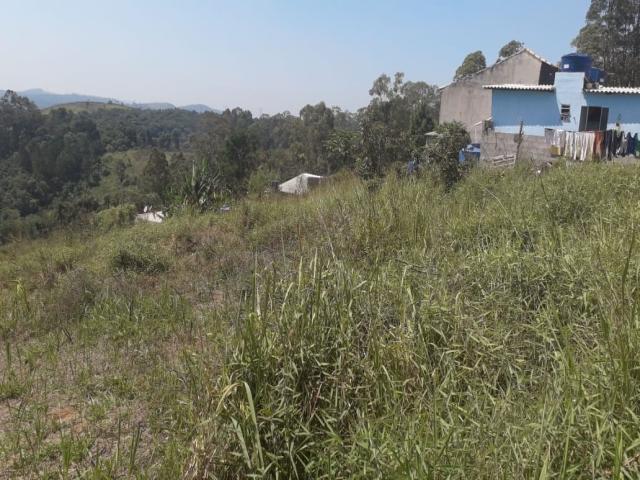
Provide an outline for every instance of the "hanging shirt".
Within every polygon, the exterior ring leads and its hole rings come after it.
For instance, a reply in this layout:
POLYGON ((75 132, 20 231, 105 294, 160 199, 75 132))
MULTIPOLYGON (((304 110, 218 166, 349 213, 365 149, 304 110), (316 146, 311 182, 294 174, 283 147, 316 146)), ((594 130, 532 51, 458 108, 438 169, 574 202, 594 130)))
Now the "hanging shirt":
POLYGON ((613 134, 612 155, 614 156, 618 156, 621 154, 621 150, 623 135, 621 131, 615 130, 614 130, 613 134))
POLYGON ((636 147, 635 138, 630 134, 632 133, 628 133, 627 136, 627 154, 631 156, 635 156, 636 147))
POLYGON ((619 152, 622 157, 626 157, 627 153, 628 147, 627 137, 623 131, 621 137, 622 135, 621 142, 619 152))
POLYGON ((633 141, 633 137, 631 136, 631 132, 630 132, 628 133, 627 134, 627 150, 626 148, 627 155, 635 155, 636 151, 636 146, 634 142, 633 141))

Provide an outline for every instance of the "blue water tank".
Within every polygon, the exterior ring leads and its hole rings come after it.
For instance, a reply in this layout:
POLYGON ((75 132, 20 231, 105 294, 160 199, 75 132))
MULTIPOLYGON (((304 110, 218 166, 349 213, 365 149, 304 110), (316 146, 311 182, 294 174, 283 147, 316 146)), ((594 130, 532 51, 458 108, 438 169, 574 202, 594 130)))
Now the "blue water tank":
POLYGON ((592 59, 589 55, 578 53, 572 53, 563 56, 561 60, 561 71, 566 72, 582 72, 586 74, 590 74, 592 67, 593 63, 592 59))
POLYGON ((606 82, 606 78, 607 76, 605 71, 601 69, 593 67, 590 70, 588 77, 591 82, 600 84, 606 82))

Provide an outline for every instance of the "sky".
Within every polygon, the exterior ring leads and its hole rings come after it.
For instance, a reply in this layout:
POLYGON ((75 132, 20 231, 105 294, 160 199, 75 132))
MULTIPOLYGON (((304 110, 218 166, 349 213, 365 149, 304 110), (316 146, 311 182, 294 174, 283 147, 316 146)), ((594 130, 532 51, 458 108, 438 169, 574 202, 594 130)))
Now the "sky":
POLYGON ((239 107, 251 110, 256 115, 290 111, 296 115, 305 104, 325 103, 353 111, 369 103, 368 89, 381 73, 405 72, 405 79, 445 86, 468 53, 481 49, 492 64, 501 46, 513 39, 523 41, 528 47, 555 64, 563 54, 572 51, 571 42, 582 26, 590 0, 414 0, 409 1, 345 0, 108 0, 0 0, 0 89, 24 90, 37 87, 57 93, 82 93, 138 102, 169 102, 179 105, 202 103, 218 109, 239 107))

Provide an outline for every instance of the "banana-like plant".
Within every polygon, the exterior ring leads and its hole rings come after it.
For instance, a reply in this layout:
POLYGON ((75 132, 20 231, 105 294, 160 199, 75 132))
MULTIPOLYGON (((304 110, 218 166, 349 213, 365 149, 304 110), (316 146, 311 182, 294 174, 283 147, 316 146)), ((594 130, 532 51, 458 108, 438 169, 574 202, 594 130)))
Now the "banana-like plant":
POLYGON ((216 171, 214 173, 206 161, 198 163, 194 160, 192 164, 191 175, 186 175, 183 183, 181 196, 183 205, 197 208, 202 211, 213 208, 224 201, 228 194, 228 190, 224 185, 221 176, 216 171))

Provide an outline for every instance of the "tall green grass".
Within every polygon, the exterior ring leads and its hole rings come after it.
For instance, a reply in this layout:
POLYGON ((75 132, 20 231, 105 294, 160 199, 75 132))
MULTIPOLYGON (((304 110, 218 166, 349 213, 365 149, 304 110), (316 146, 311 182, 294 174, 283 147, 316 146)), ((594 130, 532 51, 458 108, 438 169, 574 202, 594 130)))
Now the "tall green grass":
POLYGON ((10 439, 0 454, 17 476, 46 471, 106 478, 117 475, 159 478, 636 478, 640 473, 640 342, 638 305, 640 172, 636 167, 560 165, 540 176, 522 168, 507 172, 476 171, 448 193, 429 179, 409 180, 391 177, 378 186, 352 179, 329 185, 305 198, 244 202, 227 215, 184 215, 159 226, 134 226, 83 239, 55 239, 7 248, 0 255, 11 260, 0 268, 3 291, 0 335, 7 346, 0 387, 7 402, 23 401, 32 414, 11 412, 9 429, 0 429, 0 438, 10 439), (85 415, 90 426, 54 445, 46 414, 52 399, 62 396, 85 415), (49 246, 51 261, 43 266, 35 252, 49 246), (46 383, 39 372, 46 360, 54 363, 46 383), (91 444, 109 444, 96 461, 91 444), (23 438, 29 431, 39 432, 26 447, 23 438), (84 245, 71 256, 69 242, 84 245))

